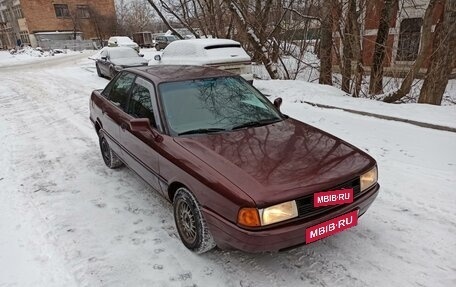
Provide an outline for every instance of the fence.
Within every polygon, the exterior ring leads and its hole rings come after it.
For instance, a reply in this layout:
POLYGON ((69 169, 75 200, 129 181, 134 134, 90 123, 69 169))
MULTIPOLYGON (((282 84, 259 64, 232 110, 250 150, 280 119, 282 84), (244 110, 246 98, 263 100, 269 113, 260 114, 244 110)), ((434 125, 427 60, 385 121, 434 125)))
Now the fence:
POLYGON ((45 39, 47 40, 38 40, 38 46, 42 48, 43 50, 58 49, 69 49, 77 51, 79 51, 87 49, 96 49, 97 45, 94 41, 90 40, 51 40, 45 39))

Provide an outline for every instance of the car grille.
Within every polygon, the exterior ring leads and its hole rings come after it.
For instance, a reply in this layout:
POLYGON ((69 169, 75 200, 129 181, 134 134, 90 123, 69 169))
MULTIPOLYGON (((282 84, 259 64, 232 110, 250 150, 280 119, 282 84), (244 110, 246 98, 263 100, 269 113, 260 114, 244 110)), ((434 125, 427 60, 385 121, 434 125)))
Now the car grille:
MULTIPOLYGON (((336 208, 337 206, 317 207, 316 209, 313 205, 313 194, 297 199, 296 201, 298 212, 298 218, 304 218, 311 217, 325 212, 330 209, 336 208)), ((342 184, 329 189, 327 190, 334 190, 346 188, 353 188, 354 194, 354 200, 361 195, 360 185, 359 178, 354 179, 342 184)))

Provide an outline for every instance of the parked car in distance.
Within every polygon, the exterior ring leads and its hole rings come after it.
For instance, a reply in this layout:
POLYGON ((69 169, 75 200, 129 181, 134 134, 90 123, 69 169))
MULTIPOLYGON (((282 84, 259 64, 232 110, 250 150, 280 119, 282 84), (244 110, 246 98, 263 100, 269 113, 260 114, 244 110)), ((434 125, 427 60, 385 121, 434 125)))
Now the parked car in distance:
POLYGON ((145 48, 150 48, 154 47, 154 43, 153 41, 152 34, 153 33, 145 31, 147 32, 138 32, 133 34, 133 39, 140 47, 145 48))
POLYGON ((108 41, 108 47, 129 47, 135 49, 139 54, 139 45, 129 38, 130 37, 124 36, 112 36, 114 37, 110 37, 108 41))
POLYGON ((160 51, 167 47, 170 43, 177 40, 177 38, 173 35, 160 35, 155 37, 155 47, 157 51, 160 51))
POLYGON ((90 103, 90 118, 98 135, 102 157, 108 168, 116 168, 126 164, 155 190, 172 203, 176 227, 184 246, 197 253, 206 252, 217 245, 221 248, 233 248, 249 252, 276 251, 314 241, 356 225, 359 217, 365 213, 379 192, 376 161, 363 151, 326 132, 282 114, 279 109, 282 100, 276 99, 273 104, 260 92, 239 76, 219 69, 197 66, 170 66, 164 65, 124 69, 102 90, 92 91, 90 103), (334 191, 352 192, 351 203, 317 207, 312 204, 317 195, 334 191))
POLYGON ((213 67, 227 71, 236 74, 240 75, 249 82, 253 84, 253 75, 252 71, 251 58, 241 46, 239 42, 227 39, 192 39, 188 40, 180 40, 173 42, 165 48, 161 56, 157 54, 154 58, 157 64, 172 65, 196 65, 213 67))
POLYGON ((95 63, 98 76, 103 77, 107 77, 112 78, 120 71, 125 68, 129 67, 148 66, 148 60, 144 59, 142 54, 138 54, 134 49, 126 47, 104 47, 100 52, 99 57, 95 59, 96 63, 95 63))

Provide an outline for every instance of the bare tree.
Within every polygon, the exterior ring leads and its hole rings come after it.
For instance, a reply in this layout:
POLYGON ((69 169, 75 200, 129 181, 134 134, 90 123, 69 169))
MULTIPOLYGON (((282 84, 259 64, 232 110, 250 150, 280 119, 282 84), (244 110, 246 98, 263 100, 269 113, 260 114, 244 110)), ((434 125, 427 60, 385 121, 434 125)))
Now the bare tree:
POLYGON ((403 81, 399 90, 395 92, 391 95, 386 97, 383 101, 391 103, 399 100, 405 96, 410 92, 412 84, 417 74, 425 61, 428 57, 428 55, 432 42, 432 32, 433 16, 434 8, 439 0, 430 0, 425 12, 424 21, 421 34, 421 41, 420 50, 417 58, 413 66, 409 71, 403 81))
POLYGON ((352 74, 352 59, 354 58, 353 47, 355 40, 355 28, 354 26, 357 18, 356 5, 356 0, 349 0, 348 7, 346 11, 344 22, 345 25, 343 35, 343 45, 342 78, 342 90, 346 92, 346 93, 350 93, 350 82, 352 74))
POLYGON ((370 94, 381 94, 383 91, 383 66, 384 60, 386 53, 386 47, 388 38, 391 19, 393 13, 396 9, 398 5, 398 0, 384 0, 384 5, 381 13, 375 46, 373 62, 371 69, 371 74, 370 78, 369 91, 370 94))
MULTIPOLYGON (((358 4, 358 10, 361 12, 356 12, 355 17, 351 16, 350 20, 352 23, 353 34, 352 41, 353 41, 351 46, 352 50, 352 54, 356 62, 354 74, 353 93, 352 92, 353 97, 359 97, 360 95, 362 84, 364 72, 364 66, 362 53, 361 38, 362 40, 361 31, 361 21, 360 17, 362 12, 365 7, 366 1, 360 0, 358 4)), ((351 1, 349 5, 352 5, 351 1)))
POLYGON ((320 50, 319 49, 320 63, 320 72, 319 83, 322 84, 332 85, 332 55, 333 39, 332 35, 333 31, 332 11, 333 7, 333 0, 324 0, 322 4, 321 29, 320 50))
POLYGON ((168 28, 170 31, 180 39, 184 39, 184 37, 173 28, 170 23, 163 14, 153 0, 147 0, 156 12, 157 14, 162 20, 168 28))
POLYGON ((444 12, 435 30, 435 36, 430 66, 428 68, 426 75, 420 94, 418 102, 437 105, 441 104, 443 95, 445 91, 452 69, 456 67, 456 1, 452 0, 446 0, 445 3, 444 12))
POLYGON ((90 20, 95 30, 100 46, 103 46, 103 40, 107 39, 110 35, 114 34, 116 27, 116 18, 111 16, 103 15, 98 12, 98 10, 94 9, 89 5, 90 20))
MULTIPOLYGON (((239 4, 232 0, 226 0, 230 10, 239 23, 240 26, 246 34, 250 43, 255 51, 259 54, 262 61, 271 79, 278 79, 279 75, 277 65, 272 61, 267 48, 259 38, 258 30, 254 29, 252 25, 247 21, 245 10, 247 8, 241 9, 239 4)), ((264 9, 266 10, 271 8, 266 7, 272 5, 272 0, 266 1, 264 9)))
POLYGON ((117 4, 117 8, 118 28, 119 34, 125 34, 131 36, 133 33, 145 31, 147 29, 151 29, 153 21, 154 14, 150 5, 144 0, 127 1, 121 0, 117 4))

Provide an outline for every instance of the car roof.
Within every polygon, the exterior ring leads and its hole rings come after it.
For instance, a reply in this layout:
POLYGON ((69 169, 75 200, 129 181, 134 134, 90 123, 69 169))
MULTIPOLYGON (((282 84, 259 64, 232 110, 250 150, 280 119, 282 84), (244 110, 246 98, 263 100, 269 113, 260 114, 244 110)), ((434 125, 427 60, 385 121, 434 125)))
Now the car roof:
POLYGON ((182 81, 199 79, 216 77, 231 76, 237 76, 229 72, 214 68, 201 66, 183 65, 155 65, 153 66, 149 66, 133 68, 128 68, 124 71, 129 71, 135 73, 153 81, 155 84, 159 84, 163 82, 167 82, 182 81))

